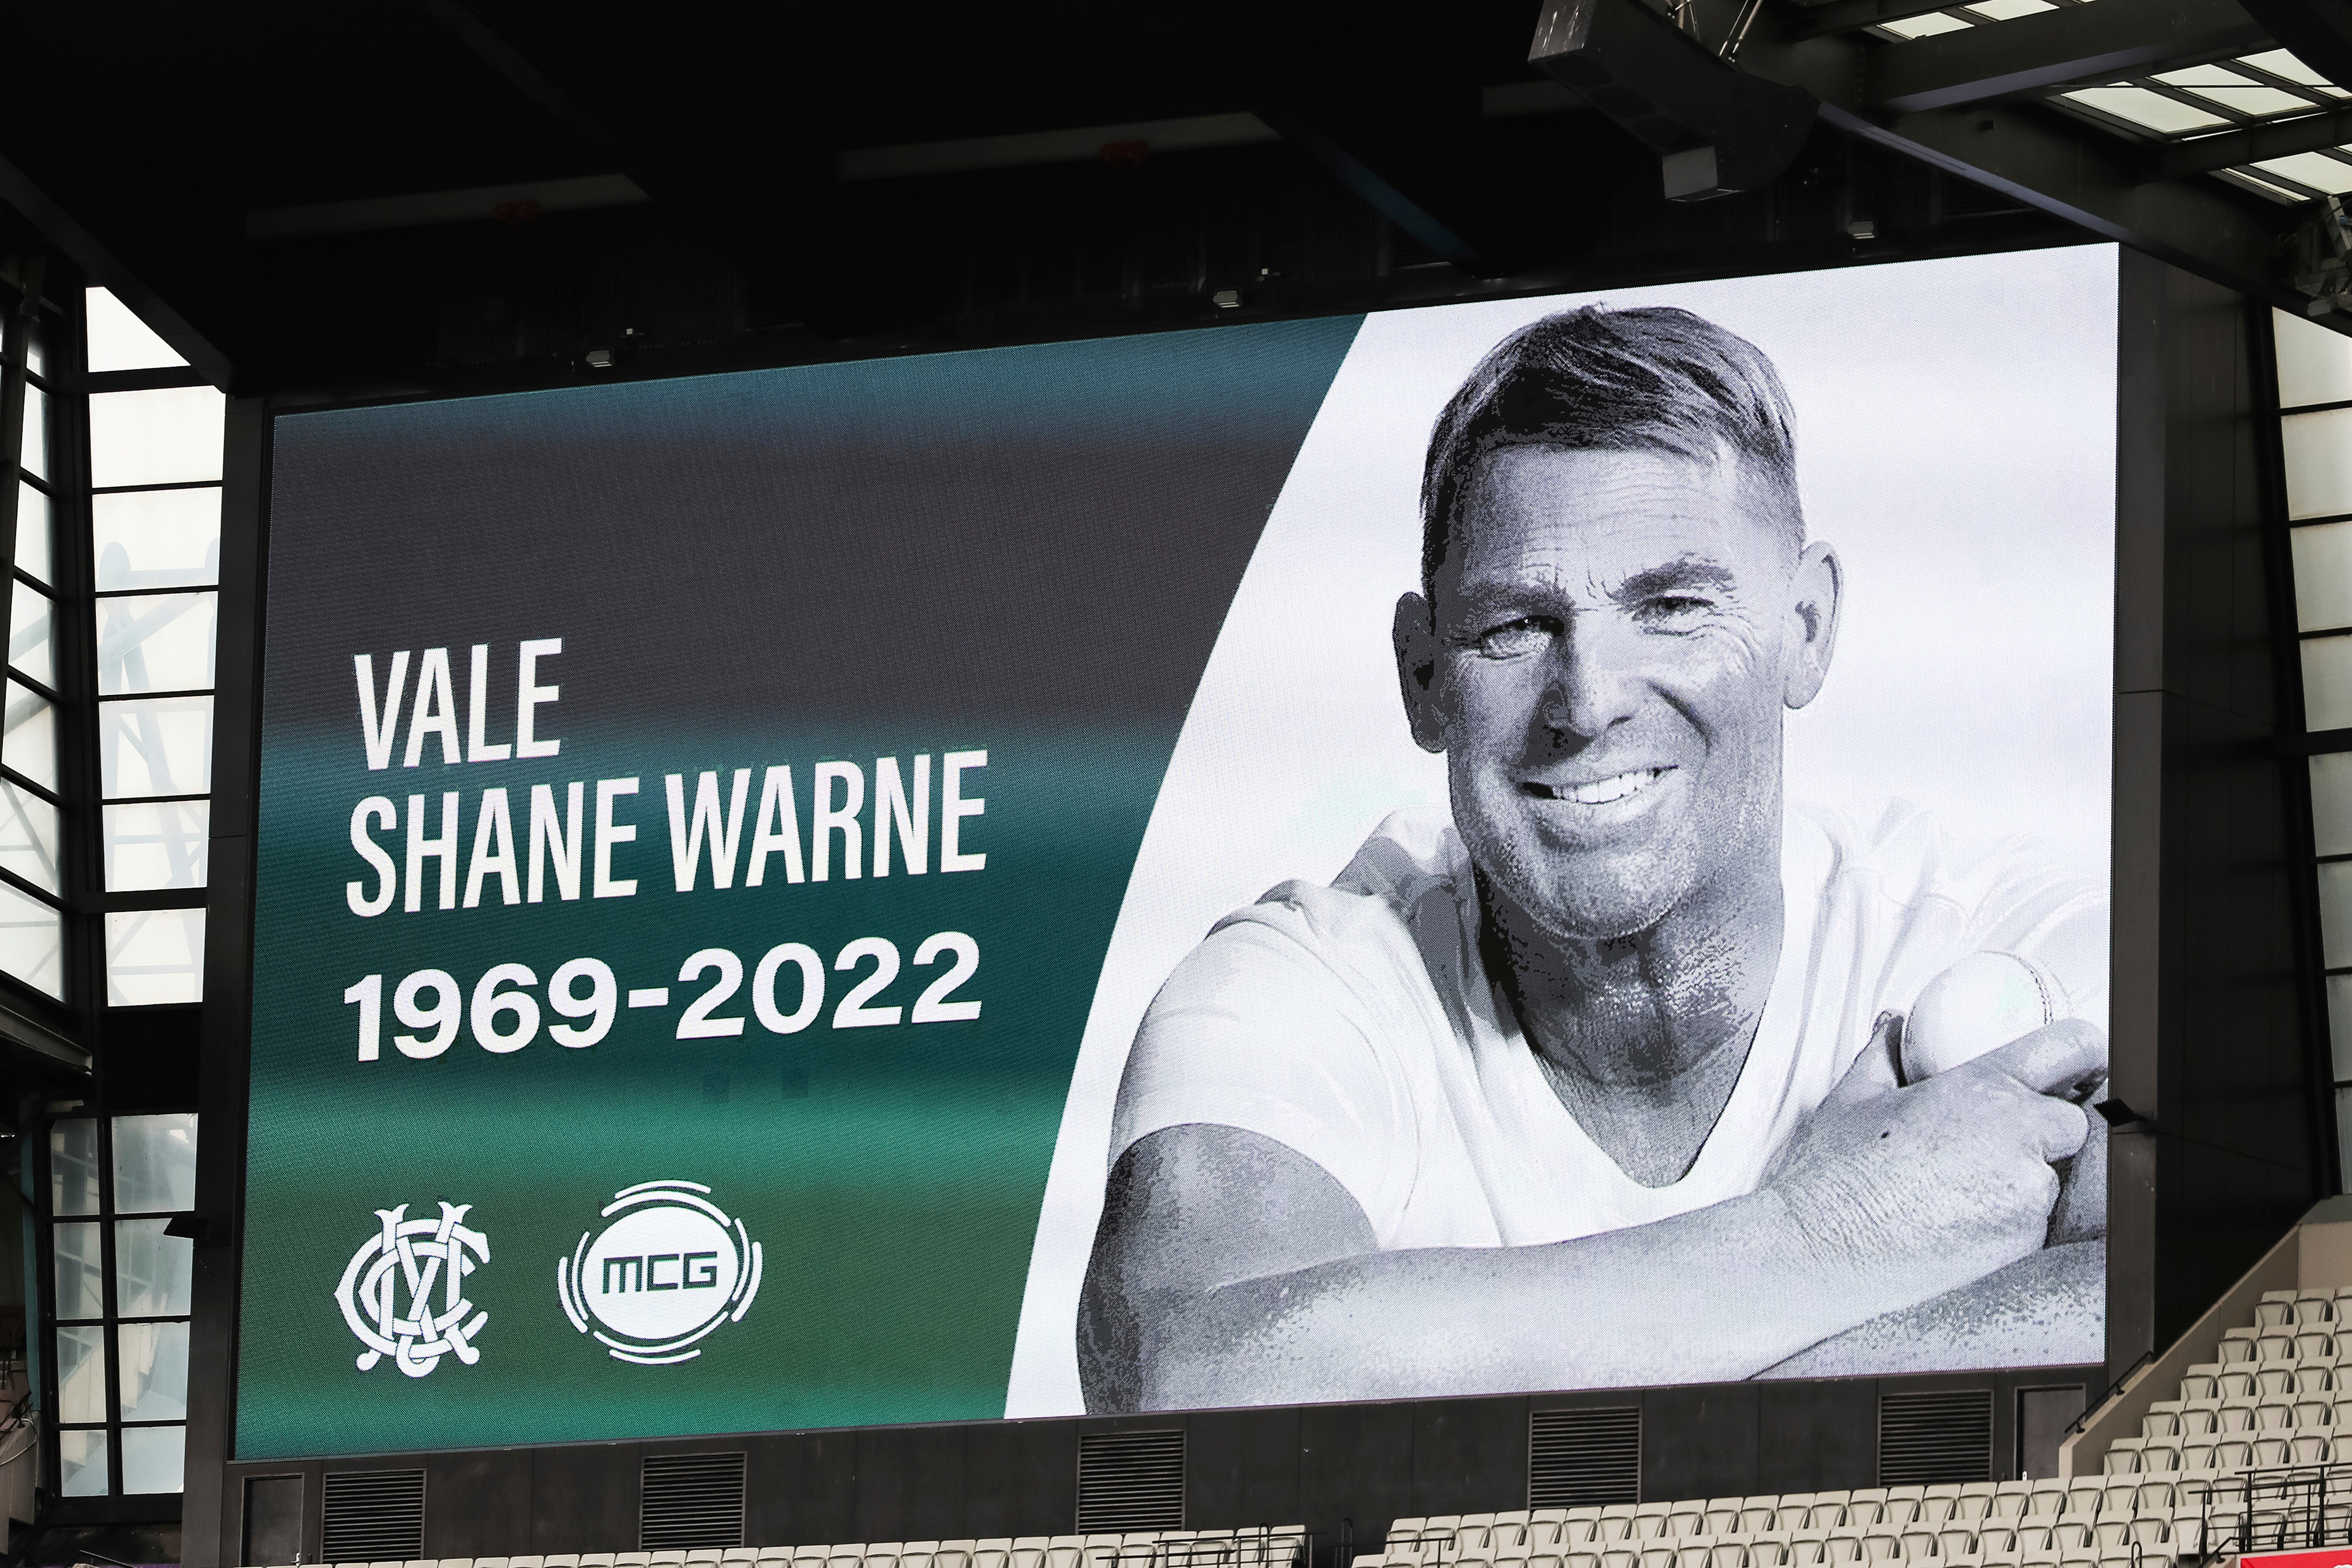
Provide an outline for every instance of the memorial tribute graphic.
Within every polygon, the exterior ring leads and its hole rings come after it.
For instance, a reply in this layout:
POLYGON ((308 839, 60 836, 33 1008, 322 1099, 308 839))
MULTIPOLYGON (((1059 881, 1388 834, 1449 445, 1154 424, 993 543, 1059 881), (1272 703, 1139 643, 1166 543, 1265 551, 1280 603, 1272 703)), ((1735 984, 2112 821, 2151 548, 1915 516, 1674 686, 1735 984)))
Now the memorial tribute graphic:
POLYGON ((2116 253, 2083 248, 287 415, 273 429, 237 1437, 240 1459, 1224 1405, 2094 1361, 2103 1342, 2105 1145, 2082 1109, 2104 1074, 2116 253), (1609 954, 1640 948, 1649 975, 1705 950, 1662 1034, 1588 1028, 1609 954), (1853 1164, 1919 1197, 1920 1226, 1821 1262, 1853 1164), (2038 1010, 1973 1004, 1978 954, 2047 981, 2038 1010), (1294 1314, 1265 1341, 1211 1321, 1253 1290, 1294 1314), (1626 1071, 1675 1085, 1663 1119, 1602 1087, 1626 1071), (1730 1268, 1748 1281, 1714 1312, 1657 1313, 1730 1268), (2022 1140, 2023 1103, 2081 1136, 2059 1157, 2022 1140), (1967 1086, 1995 1071, 2029 1085, 1997 1116, 1967 1086), (1859 1101, 1898 1138, 1864 1149, 1839 1108, 1859 1101), (1670 1321, 1668 1376, 1629 1335, 1670 1321), (2042 1191, 2061 1196, 1970 1207, 1938 1194, 2042 1191), (1926 997, 1934 1028, 1906 1056, 1900 1021, 1926 997), (409 1375, 355 1375, 353 1341, 409 1375))

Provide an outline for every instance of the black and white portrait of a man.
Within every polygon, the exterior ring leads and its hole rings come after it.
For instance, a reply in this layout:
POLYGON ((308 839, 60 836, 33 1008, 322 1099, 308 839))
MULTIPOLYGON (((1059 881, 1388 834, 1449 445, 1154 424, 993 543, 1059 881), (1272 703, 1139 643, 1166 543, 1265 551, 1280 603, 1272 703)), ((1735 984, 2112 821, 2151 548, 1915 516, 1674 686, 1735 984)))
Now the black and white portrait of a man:
POLYGON ((1973 835, 1901 799, 1825 806, 1788 789, 1790 737, 1840 677, 1841 632, 1861 588, 1833 539, 1810 533, 1796 452, 1801 414, 1770 357, 1748 338, 1680 306, 1601 304, 1546 313, 1496 341, 1446 400, 1421 451, 1419 581, 1399 584, 1389 632, 1400 729, 1443 767, 1444 800, 1385 815, 1335 876, 1285 881, 1220 920, 1164 977, 1123 1059, 1076 1314, 1076 1370, 1087 1409, 1112 1412, 2094 1360, 2104 1312, 2104 1157, 2087 1106, 2106 1071, 2105 872, 2024 838, 1973 835), (2050 992, 2050 1017, 1932 1076, 1904 1060, 1904 1020, 1936 977, 1977 954, 2012 955, 2050 992))

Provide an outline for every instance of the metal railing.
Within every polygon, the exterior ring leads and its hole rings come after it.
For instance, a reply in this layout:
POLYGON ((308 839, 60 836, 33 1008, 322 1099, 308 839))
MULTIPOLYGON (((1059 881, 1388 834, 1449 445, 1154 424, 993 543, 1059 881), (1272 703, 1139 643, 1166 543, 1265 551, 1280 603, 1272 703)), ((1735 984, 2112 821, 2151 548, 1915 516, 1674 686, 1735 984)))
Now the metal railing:
MULTIPOLYGON (((2223 1479, 2182 1483, 2176 1494, 2176 1508, 2183 1500, 2196 1507, 2199 1523, 2196 1556, 2201 1561, 2254 1552, 2309 1550, 2352 1543, 2352 1464, 2248 1469, 2223 1479)), ((2175 1535, 2179 1533, 2179 1517, 2176 1511, 2175 1535)))
POLYGON ((1196 1540, 1163 1541, 1122 1546, 1112 1552, 1088 1555, 1088 1567, 1105 1558, 1116 1568, 1288 1568, 1315 1562, 1313 1531, 1280 1531, 1264 1524, 1254 1530, 1237 1530, 1234 1533, 1196 1540))

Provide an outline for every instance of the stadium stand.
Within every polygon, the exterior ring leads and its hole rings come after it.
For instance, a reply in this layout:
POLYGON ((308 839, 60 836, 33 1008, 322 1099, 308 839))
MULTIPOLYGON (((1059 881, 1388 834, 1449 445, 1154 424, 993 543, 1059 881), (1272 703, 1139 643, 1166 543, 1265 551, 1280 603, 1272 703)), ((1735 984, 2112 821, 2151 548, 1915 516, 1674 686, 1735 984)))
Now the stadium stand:
POLYGON ((1290 1568, 1306 1555, 1307 1535, 1302 1528, 1268 1526, 1236 1530, 1186 1530, 1101 1534, 882 1542, 833 1543, 677 1551, 571 1553, 373 1563, 363 1568, 676 1568, 730 1565, 772 1568, 1290 1568))
POLYGON ((2150 1403, 2138 1433, 2109 1442, 2099 1475, 1506 1511, 1394 1520, 1381 1552, 1357 1557, 1354 1568, 1818 1568, 1832 1564, 1938 1563, 2000 1568, 2114 1568, 2202 1557, 2209 1532, 2219 1548, 2238 1531, 2247 1473, 2352 1462, 2352 1287, 2263 1291, 2251 1324, 2223 1330, 2217 1361, 2189 1364, 2173 1396, 2150 1403))

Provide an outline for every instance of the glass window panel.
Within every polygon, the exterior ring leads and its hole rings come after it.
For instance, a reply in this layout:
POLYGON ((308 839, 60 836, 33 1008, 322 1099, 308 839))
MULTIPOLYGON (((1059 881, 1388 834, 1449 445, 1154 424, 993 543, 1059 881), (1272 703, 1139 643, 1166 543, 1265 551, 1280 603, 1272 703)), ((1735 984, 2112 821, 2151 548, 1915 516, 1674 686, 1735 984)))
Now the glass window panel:
POLYGON ((2352 402, 2352 339, 2294 315, 2273 310, 2274 349, 2282 407, 2334 402, 2352 402))
POLYGON ((68 1422, 103 1422, 107 1417, 102 1326, 62 1327, 57 1333, 59 1419, 68 1422))
POLYGON ((62 893, 58 846, 59 817, 58 809, 8 779, 0 777, 0 866, 53 894, 62 893))
POLYGON ((2319 631, 2352 625, 2352 521, 2313 525, 2290 530, 2299 631, 2319 631))
POLYGON ((115 1235, 117 1314, 124 1318, 184 1315, 191 1312, 193 1241, 186 1238, 166 1236, 167 1218, 118 1220, 115 1235))
POLYGON ((52 559, 52 516, 49 497, 31 485, 19 480, 16 568, 45 582, 51 581, 52 559))
POLYGON ((109 1492, 109 1477, 105 1429, 91 1430, 63 1430, 59 1431, 60 1484, 61 1494, 68 1497, 103 1497, 109 1492))
POLYGON ((2228 124, 2223 116, 2140 88, 2123 85, 2081 89, 2060 96, 2159 133, 2173 134, 2228 124))
POLYGON ((216 487, 103 494, 92 497, 93 542, 97 559, 97 588, 101 591, 203 586, 216 584, 222 491, 216 487))
POLYGON ((62 998, 62 923, 58 911, 5 883, 0 883, 0 969, 55 998, 62 998))
POLYGON ((2335 753, 2311 757, 2309 765, 2315 852, 2322 855, 2352 854, 2352 753, 2335 753))
POLYGON ((103 1317, 100 1226, 95 1221, 58 1221, 52 1226, 56 1309, 58 1319, 92 1319, 103 1317))
POLYGON ((2252 78, 2220 63, 2210 63, 2152 74, 2153 79, 2173 86, 2187 88, 2207 88, 2220 86, 2242 86, 2253 85, 2252 78))
POLYGON ((54 688, 56 682, 53 650, 53 609, 48 596, 19 581, 14 581, 9 625, 8 664, 36 681, 54 688))
POLYGON ((20 464, 24 470, 43 480, 49 478, 47 400, 47 393, 39 388, 26 387, 20 464))
POLYGON ((52 1216, 96 1215, 100 1208, 99 1160, 95 1118, 75 1118, 53 1123, 50 1138, 52 1216))
POLYGON ((112 1124, 116 1213, 182 1213, 193 1209, 195 1184, 197 1118, 194 1112, 115 1117, 112 1124))
POLYGON ((2280 421, 2291 517, 2305 517, 2352 512, 2352 408, 2289 415, 2280 421))
MULTIPOLYGON (((189 1325, 186 1322, 124 1323, 118 1330, 118 1364, 122 1420, 184 1420, 186 1414, 187 1362, 189 1325)), ((177 1490, 173 1487, 133 1490, 177 1490)), ((129 1469, 126 1448, 126 1475, 129 1469)))
POLYGON ((2211 100, 2241 114, 2254 117, 2269 117, 2314 112, 2319 106, 2309 99, 2283 89, 2263 86, 2248 86, 2241 88, 2214 88, 2191 89, 2200 98, 2211 100))
POLYGON ((214 388, 200 386, 95 394, 88 398, 92 486, 103 488, 221 479, 225 397, 214 388))
POLYGON ((1997 20, 2003 20, 2057 8, 2052 0, 1979 0, 1969 7, 1972 12, 1997 20))
POLYGON ((2352 862, 2329 862, 2317 867, 2321 911, 2324 959, 2324 967, 2352 967, 2352 862))
POLYGON ((103 807, 103 829, 107 890, 139 891, 206 886, 209 801, 194 800, 110 805, 103 807))
POLYGON ((37 323, 29 335, 26 346, 26 360, 27 370, 36 376, 44 375, 46 371, 46 355, 45 334, 37 323))
POLYGON ((37 784, 53 790, 58 786, 55 713, 50 702, 14 681, 7 682, 5 709, 0 709, 0 761, 37 784))
POLYGON ((2352 164, 2315 152, 2257 162, 2252 167, 2269 172, 2326 193, 2343 193, 2352 191, 2352 164))
MULTIPOLYGON (((2339 1081, 2352 1081, 2352 975, 2327 977, 2326 987, 2334 1066, 2333 1076, 2339 1081)), ((2338 1124, 2352 1131, 2352 1121, 2338 1124)))
POLYGON ((213 698, 207 695, 105 702, 99 705, 101 787, 106 798, 208 793, 213 698))
POLYGON ((2277 77, 2308 86, 2318 87, 2328 85, 2324 78, 2286 49, 2275 49, 2259 54, 2242 57, 2241 62, 2277 77))
POLYGON ((98 633, 99 689, 101 695, 208 689, 213 684, 217 593, 209 591, 101 599, 95 602, 98 633))
POLYGON ((2352 636, 2329 636, 2303 641, 2301 646, 2307 729, 2315 730, 2352 727, 2352 636))
POLYGON ((92 372, 184 366, 188 362, 173 350, 109 289, 93 287, 86 291, 87 369, 92 372))
POLYGON ((204 939, 204 910, 113 912, 106 916, 109 1006, 131 1006, 202 1001, 201 974, 204 939))
POLYGON ((1937 12, 1883 24, 1886 30, 1906 39, 1931 36, 1965 29, 1970 26, 1965 19, 1944 13, 1937 12))
POLYGON ((125 1428, 121 1434, 123 1462, 123 1491, 127 1494, 177 1493, 184 1490, 185 1426, 125 1428))

